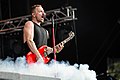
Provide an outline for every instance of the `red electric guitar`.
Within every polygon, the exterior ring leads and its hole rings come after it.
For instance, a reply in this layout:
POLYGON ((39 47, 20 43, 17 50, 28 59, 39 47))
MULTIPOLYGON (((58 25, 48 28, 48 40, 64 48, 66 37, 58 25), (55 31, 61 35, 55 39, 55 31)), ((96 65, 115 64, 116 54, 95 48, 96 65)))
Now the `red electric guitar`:
MULTIPOLYGON (((41 55, 43 59, 45 64, 49 62, 50 59, 47 55, 47 50, 46 52, 47 47, 48 46, 44 45, 42 46, 38 49, 38 50, 41 55)), ((33 63, 34 63, 38 60, 36 60, 36 55, 34 53, 30 52, 28 52, 26 56, 26 59, 28 64, 33 63)), ((61 43, 64 44, 68 42, 70 40, 75 36, 74 32, 71 31, 69 34, 69 37, 62 41, 61 43)), ((59 44, 55 46, 55 47, 59 46, 59 44)))

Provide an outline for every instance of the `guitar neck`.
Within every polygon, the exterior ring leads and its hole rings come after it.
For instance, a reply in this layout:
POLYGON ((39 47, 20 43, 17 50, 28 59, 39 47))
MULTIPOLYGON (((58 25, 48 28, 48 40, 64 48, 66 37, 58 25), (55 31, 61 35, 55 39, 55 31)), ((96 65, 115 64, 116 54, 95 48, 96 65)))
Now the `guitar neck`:
POLYGON ((71 38, 67 37, 69 38, 67 38, 60 43, 63 43, 64 44, 71 40, 71 38))
POLYGON ((55 48, 61 44, 63 44, 63 45, 69 41, 75 36, 73 32, 70 32, 69 35, 70 36, 55 46, 55 48))

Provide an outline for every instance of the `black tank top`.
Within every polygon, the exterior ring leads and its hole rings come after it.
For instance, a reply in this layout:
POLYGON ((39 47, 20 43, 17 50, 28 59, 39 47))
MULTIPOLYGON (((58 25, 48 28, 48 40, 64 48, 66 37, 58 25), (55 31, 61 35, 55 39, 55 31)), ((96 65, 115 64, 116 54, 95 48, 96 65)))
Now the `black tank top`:
MULTIPOLYGON (((43 45, 47 45, 47 38, 48 40, 47 30, 44 28, 33 22, 34 24, 34 36, 33 41, 34 41, 37 48, 37 49, 43 45)), ((27 42, 26 42, 22 45, 24 45, 23 50, 24 54, 22 55, 26 55, 30 50, 27 44, 27 42)))

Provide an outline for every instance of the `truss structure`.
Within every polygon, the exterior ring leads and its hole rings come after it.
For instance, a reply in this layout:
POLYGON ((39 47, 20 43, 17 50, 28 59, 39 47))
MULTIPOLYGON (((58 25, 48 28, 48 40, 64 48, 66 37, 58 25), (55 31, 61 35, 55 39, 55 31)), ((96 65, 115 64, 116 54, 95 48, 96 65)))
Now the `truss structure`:
MULTIPOLYGON (((72 6, 66 6, 68 7, 64 7, 56 9, 51 10, 44 12, 46 13, 45 22, 41 25, 43 26, 47 26, 52 24, 52 22, 51 17, 54 16, 54 21, 57 23, 63 23, 74 20, 78 20, 77 19, 75 15, 75 10, 76 12, 77 8, 72 8, 72 6)), ((31 15, 25 15, 27 16, 23 16, 9 19, 5 20, 1 20, 0 23, 0 33, 3 32, 14 30, 21 30, 19 29, 23 28, 23 23, 25 23, 25 21, 29 20, 31 17, 31 15)))

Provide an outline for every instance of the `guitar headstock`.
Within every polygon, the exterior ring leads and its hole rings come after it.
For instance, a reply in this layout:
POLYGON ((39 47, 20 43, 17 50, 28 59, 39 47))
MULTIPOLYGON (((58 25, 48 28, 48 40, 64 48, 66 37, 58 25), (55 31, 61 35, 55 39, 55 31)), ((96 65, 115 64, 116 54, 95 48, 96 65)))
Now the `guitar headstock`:
POLYGON ((69 33, 69 38, 72 39, 75 35, 75 33, 71 31, 69 33))
POLYGON ((61 42, 63 44, 64 44, 71 40, 75 35, 75 33, 71 31, 67 34, 70 36, 61 42))

